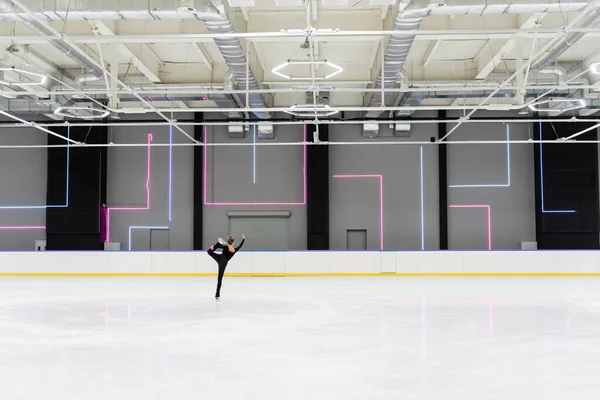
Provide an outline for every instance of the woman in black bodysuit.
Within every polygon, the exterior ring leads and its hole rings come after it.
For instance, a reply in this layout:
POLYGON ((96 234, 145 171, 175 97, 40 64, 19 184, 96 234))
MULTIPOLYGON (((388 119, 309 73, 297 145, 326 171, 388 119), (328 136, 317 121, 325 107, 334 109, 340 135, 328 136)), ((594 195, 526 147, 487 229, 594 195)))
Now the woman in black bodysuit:
POLYGON ((216 244, 211 246, 207 252, 218 264, 218 280, 215 298, 218 299, 220 298, 220 291, 222 283, 223 276, 226 268, 229 261, 234 255, 243 245, 245 241, 245 233, 242 237, 242 241, 238 247, 234 247, 235 240, 233 236, 229 236, 227 242, 226 242, 220 238, 216 244), (222 249, 222 254, 218 254, 213 251, 218 248, 222 249))

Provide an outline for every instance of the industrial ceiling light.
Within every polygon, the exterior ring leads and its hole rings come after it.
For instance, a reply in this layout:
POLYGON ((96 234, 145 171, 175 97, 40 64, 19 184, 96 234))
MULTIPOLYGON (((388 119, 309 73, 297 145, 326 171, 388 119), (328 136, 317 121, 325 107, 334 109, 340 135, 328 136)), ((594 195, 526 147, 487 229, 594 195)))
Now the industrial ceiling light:
POLYGON ((325 117, 333 115, 338 113, 339 111, 332 108, 327 104, 304 104, 302 105, 295 105, 291 106, 289 110, 283 111, 289 114, 300 117, 325 117))
POLYGON ((36 78, 36 81, 24 82, 18 82, 8 81, 4 79, 0 80, 0 84, 8 86, 38 86, 46 84, 47 77, 46 75, 34 72, 24 70, 13 67, 0 67, 0 72, 13 72, 23 76, 36 78))
POLYGON ((57 108, 54 112, 54 114, 60 116, 70 118, 75 118, 88 120, 93 119, 102 119, 106 117, 110 114, 110 111, 103 110, 90 107, 64 106, 62 106, 57 108), (88 112, 91 114, 80 114, 80 112, 88 112))
MULTIPOLYGON (((309 77, 295 77, 281 72, 281 70, 288 66, 293 65, 311 65, 311 61, 295 60, 288 60, 277 66, 272 69, 272 73, 284 78, 291 80, 293 79, 298 80, 312 80, 313 78, 309 77)), ((337 75, 343 71, 343 67, 326 60, 315 60, 313 64, 320 65, 326 65, 332 68, 334 71, 324 76, 314 78, 316 80, 325 80, 337 75)))
POLYGON ((595 63, 590 65, 590 71, 595 74, 600 74, 600 63, 595 63))
POLYGON ((550 99, 548 100, 541 101, 528 105, 529 109, 535 112, 564 112, 568 111, 582 108, 586 107, 585 100, 581 99, 550 99), (557 108, 541 109, 534 107, 542 104, 555 103, 563 103, 561 102, 569 103, 573 103, 574 107, 561 108, 557 108))

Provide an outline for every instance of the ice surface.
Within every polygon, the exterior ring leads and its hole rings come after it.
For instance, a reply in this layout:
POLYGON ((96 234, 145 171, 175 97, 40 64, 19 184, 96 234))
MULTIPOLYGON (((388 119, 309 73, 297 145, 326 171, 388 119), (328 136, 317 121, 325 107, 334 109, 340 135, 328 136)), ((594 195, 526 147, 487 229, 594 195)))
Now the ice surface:
POLYGON ((259 278, 225 278, 221 301, 214 301, 215 278, 0 278, 0 400, 202 400, 206 399, 315 400, 379 399, 484 400, 490 399, 531 400, 600 399, 600 280, 591 278, 259 278))

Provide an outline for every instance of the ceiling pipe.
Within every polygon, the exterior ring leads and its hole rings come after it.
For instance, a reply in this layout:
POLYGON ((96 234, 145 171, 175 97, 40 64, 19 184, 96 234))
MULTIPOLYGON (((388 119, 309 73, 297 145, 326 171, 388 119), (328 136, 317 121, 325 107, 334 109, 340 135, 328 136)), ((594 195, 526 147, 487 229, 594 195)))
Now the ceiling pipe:
MULTIPOLYGON (((256 143, 239 141, 223 142, 201 143, 121 143, 99 144, 85 144, 85 147, 92 148, 120 147, 125 148, 156 147, 191 147, 195 146, 218 147, 253 147, 258 146, 277 147, 314 146, 328 145, 331 146, 355 146, 374 145, 383 146, 388 145, 411 146, 440 146, 440 142, 423 141, 389 140, 392 138, 387 138, 381 141, 377 140, 342 142, 329 141, 315 142, 291 142, 261 141, 256 143)), ((509 144, 513 145, 518 144, 528 145, 535 144, 555 144, 560 145, 566 142, 576 144, 599 144, 600 140, 541 140, 530 139, 526 140, 491 140, 449 141, 442 143, 445 145, 479 145, 484 144, 489 145, 493 144, 505 146, 509 144)), ((64 148, 69 147, 66 145, 0 145, 0 149, 20 149, 43 148, 64 148)), ((391 121, 392 124, 398 121, 391 121)), ((331 125, 333 121, 328 123, 331 125)))
MULTIPOLYGON (((558 58, 584 36, 586 32, 575 32, 567 37, 563 44, 553 50, 536 64, 533 69, 536 71, 540 72, 545 69, 552 64, 556 62, 558 58)), ((592 28, 596 26, 600 21, 600 11, 595 11, 595 14, 590 17, 583 25, 581 28, 592 28)))
MULTIPOLYGON (((241 44, 238 38, 230 37, 232 38, 215 38, 214 41, 221 53, 235 82, 240 89, 244 90, 248 89, 255 90, 259 89, 259 85, 254 74, 248 64, 244 49, 241 44)), ((233 26, 225 11, 225 6, 222 0, 201 0, 201 11, 198 15, 205 25, 209 33, 217 34, 220 33, 234 33, 233 26)), ((250 108, 266 108, 266 103, 262 94, 256 93, 250 93, 248 96, 248 103, 246 106, 250 108)), ((261 112, 257 111, 253 113, 260 119, 270 119, 271 115, 267 112, 261 112)))
MULTIPOLYGON (((397 7, 393 27, 394 31, 407 32, 401 36, 392 35, 389 39, 383 58, 383 65, 380 70, 373 86, 376 89, 386 89, 395 87, 403 67, 423 19, 428 16, 435 15, 459 15, 468 14, 472 11, 477 11, 481 15, 514 14, 557 11, 552 4, 542 4, 538 1, 522 0, 509 4, 501 0, 491 0, 483 4, 469 3, 457 5, 447 5, 429 0, 402 0, 397 7)), ((371 97, 369 107, 376 107, 391 104, 392 95, 385 92, 383 94, 375 92, 371 97)), ((367 112, 367 118, 376 118, 382 115, 380 111, 367 112)))
MULTIPOLYGON (((107 0, 49 1, 38 1, 31 14, 31 19, 40 18, 47 21, 54 21, 63 22, 69 20, 87 21, 92 20, 100 20, 107 21, 133 19, 137 20, 148 19, 163 21, 198 20, 202 11, 195 6, 193 0, 182 0, 178 2, 174 0, 107 0), (175 3, 179 3, 179 7, 174 7, 175 3), (50 8, 46 3, 51 3, 50 8)), ((506 8, 514 9, 510 13, 528 14, 558 12, 563 13, 570 13, 583 11, 590 1, 579 1, 565 2, 542 0, 521 0, 514 3, 504 0, 489 0, 485 2, 477 2, 473 0, 454 0, 448 4, 441 2, 432 2, 431 16, 469 15, 482 16, 503 13, 506 8)), ((0 12, 0 21, 5 22, 20 22, 25 14, 18 11, 0 12)), ((409 11, 405 15, 410 18, 409 11)))
MULTIPOLYGON (((47 41, 60 51, 73 60, 89 73, 99 78, 103 77, 104 73, 101 69, 97 68, 82 57, 75 53, 73 53, 71 48, 61 41, 57 39, 52 39, 47 41)), ((22 20, 20 21, 26 26, 38 35, 43 36, 52 35, 46 28, 36 21, 27 19, 29 18, 26 13, 25 16, 21 15, 22 20)), ((15 4, 10 0, 0 0, 0 12, 5 13, 16 13, 19 11, 15 4)))
MULTIPOLYGON (((373 87, 376 89, 395 87, 415 38, 417 34, 413 34, 408 36, 391 36, 388 41, 383 58, 383 62, 373 87)), ((417 0, 413 2, 408 0, 398 3, 393 25, 393 30, 404 31, 414 31, 418 30, 424 18, 431 13, 431 9, 427 8, 430 0, 417 0), (404 16, 406 11, 408 16, 404 16)), ((376 107, 389 104, 392 98, 392 93, 374 93, 369 102, 369 107, 376 107)), ((367 112, 366 118, 376 118, 382 115, 380 111, 367 112)))

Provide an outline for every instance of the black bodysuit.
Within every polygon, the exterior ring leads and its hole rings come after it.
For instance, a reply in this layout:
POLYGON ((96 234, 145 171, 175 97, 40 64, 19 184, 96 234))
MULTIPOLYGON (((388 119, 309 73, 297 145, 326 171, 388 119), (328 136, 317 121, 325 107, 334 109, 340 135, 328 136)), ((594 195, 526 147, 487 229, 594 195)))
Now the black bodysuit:
POLYGON ((216 243, 213 250, 209 249, 207 252, 218 264, 219 271, 218 272, 218 280, 216 293, 215 297, 220 297, 220 291, 222 283, 223 276, 229 260, 241 249, 246 239, 243 239, 239 246, 235 247, 235 252, 230 252, 228 246, 224 246, 219 243, 216 243), (214 250, 220 247, 223 251, 221 255, 214 252, 214 250))

